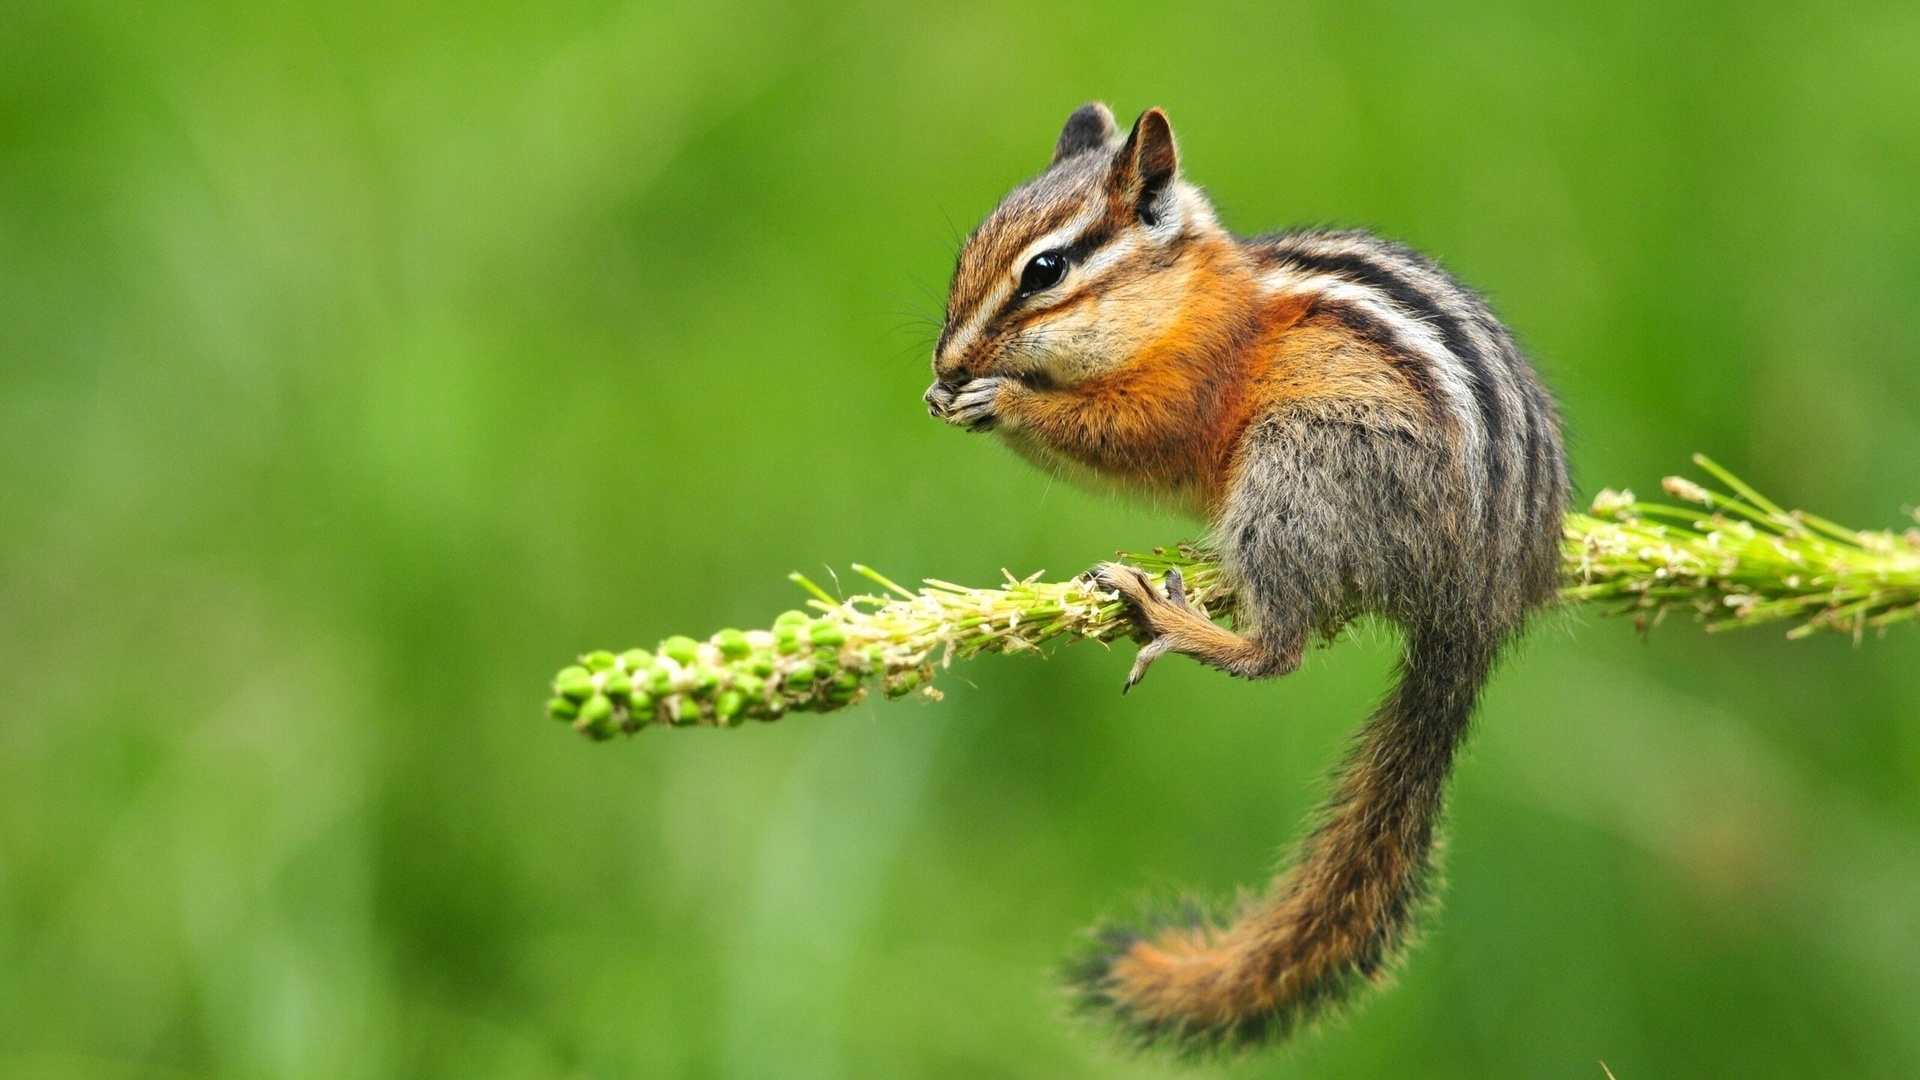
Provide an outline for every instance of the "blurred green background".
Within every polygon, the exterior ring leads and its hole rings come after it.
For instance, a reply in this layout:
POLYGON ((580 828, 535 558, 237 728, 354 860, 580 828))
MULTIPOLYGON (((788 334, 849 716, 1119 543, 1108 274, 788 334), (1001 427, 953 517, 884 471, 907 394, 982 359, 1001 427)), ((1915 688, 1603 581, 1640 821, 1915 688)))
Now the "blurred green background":
MULTIPOLYGON (((1434 252, 1494 298, 1563 400, 1581 489, 1640 488, 1706 450, 1781 499, 1857 525, 1894 526, 1920 485, 1920 9, 1911 4, 1278 4, 1225 7, 713 3, 24 3, 0 6, 0 1067, 4 1077, 1168 1077, 1178 1069, 1120 1054, 1065 1020, 1049 971, 1091 920, 1181 883, 1220 895, 1264 877, 1386 676, 1392 640, 1364 633, 1280 683, 1247 686, 1174 660, 1123 700, 1128 648, 968 664, 944 701, 593 745, 540 716, 546 679, 574 652, 764 621, 797 599, 784 573, 865 560, 900 578, 1077 571, 1114 550, 1189 536, 1190 523, 1055 485, 999 447, 926 417, 927 352, 957 239, 1015 182, 1044 165, 1060 121, 1083 99, 1170 109, 1189 170, 1242 232, 1300 223, 1365 224, 1434 252)), ((1677 618, 1650 637, 1585 613, 1549 619, 1496 685, 1455 789, 1445 911, 1391 992, 1291 1049, 1215 1068, 1230 1077, 1599 1077, 1872 1077, 1920 1073, 1920 632, 1790 643, 1773 630, 1709 637, 1677 618)))

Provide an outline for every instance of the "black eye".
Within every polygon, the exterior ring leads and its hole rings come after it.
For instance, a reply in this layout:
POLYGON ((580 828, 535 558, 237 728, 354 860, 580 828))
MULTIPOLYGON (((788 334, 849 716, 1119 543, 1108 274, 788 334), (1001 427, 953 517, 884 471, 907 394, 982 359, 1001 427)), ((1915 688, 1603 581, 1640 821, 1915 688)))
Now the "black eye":
POLYGON ((1064 278, 1068 265, 1067 259, 1061 253, 1049 251, 1034 256, 1023 269, 1020 284, 1021 296, 1029 296, 1058 284, 1064 278))

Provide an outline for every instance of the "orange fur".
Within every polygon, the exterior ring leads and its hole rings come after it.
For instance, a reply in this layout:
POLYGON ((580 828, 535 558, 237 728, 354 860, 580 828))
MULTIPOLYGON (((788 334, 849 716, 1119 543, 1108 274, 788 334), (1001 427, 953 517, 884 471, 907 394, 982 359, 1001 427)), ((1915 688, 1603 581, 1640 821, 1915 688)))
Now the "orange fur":
POLYGON ((1342 398, 1390 408, 1411 420, 1423 410, 1419 395, 1368 346, 1332 320, 1312 315, 1311 299, 1292 294, 1264 301, 1250 275, 1224 246, 1196 246, 1194 268, 1177 278, 1179 293, 1162 287, 1159 302, 1177 312, 1168 326, 1128 361, 1105 374, 1062 387, 1038 387, 1010 396, 1002 411, 1025 437, 1079 465, 1154 494, 1184 499, 1211 514, 1231 486, 1243 435, 1251 424, 1297 400, 1342 398))

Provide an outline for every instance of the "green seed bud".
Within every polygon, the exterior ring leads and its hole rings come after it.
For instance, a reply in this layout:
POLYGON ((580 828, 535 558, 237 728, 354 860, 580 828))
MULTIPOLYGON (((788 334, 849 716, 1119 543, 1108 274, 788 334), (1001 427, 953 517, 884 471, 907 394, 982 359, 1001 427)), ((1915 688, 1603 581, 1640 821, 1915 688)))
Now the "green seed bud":
POLYGON ((595 694, 584 702, 580 707, 578 719, 588 725, 595 725, 611 716, 613 711, 613 704, 605 695, 595 694))
POLYGON ((546 706, 549 715, 556 720, 569 721, 579 716, 579 707, 577 703, 569 698, 561 696, 551 699, 546 706))
POLYGON ((753 650, 743 631, 730 628, 719 631, 712 640, 727 659, 738 659, 747 655, 753 650))
POLYGON ((652 693, 657 697, 662 697, 672 692, 672 673, 666 668, 662 666, 656 666, 648 670, 647 677, 647 683, 652 693))
POLYGON ((789 671, 783 678, 784 685, 791 690, 803 691, 811 685, 817 673, 815 667, 811 664, 802 664, 789 671))
POLYGON ((661 650, 663 654, 684 666, 694 663, 698 655, 698 644, 691 638, 681 635, 675 635, 662 643, 661 650))
POLYGON ((716 699, 714 709, 716 717, 724 723, 737 717, 744 706, 745 700, 742 694, 734 689, 722 692, 716 699))
POLYGON ((905 696, 921 684, 922 678, 921 672, 916 669, 904 673, 888 681, 885 690, 886 696, 893 699, 897 699, 905 696))
POLYGON ((750 673, 739 673, 734 678, 733 687, 747 698, 757 700, 764 697, 765 689, 765 680, 758 676, 750 673))
POLYGON ((812 622, 808 628, 808 635, 812 644, 818 647, 836 648, 846 641, 846 634, 843 628, 831 620, 823 619, 812 622))
POLYGON ((783 627, 799 628, 804 627, 812 621, 804 612, 796 610, 788 610, 776 617, 773 624, 776 630, 783 627))
POLYGON ((577 701, 584 701, 593 695, 594 688, 590 673, 584 667, 572 666, 560 670, 555 679, 554 686, 557 693, 577 701))
POLYGON ((832 684, 836 691, 844 691, 857 689, 860 684, 860 677, 858 673, 850 671, 842 671, 834 676, 832 684))
POLYGON ((692 697, 682 694, 675 701, 675 710, 673 722, 674 726, 686 726, 698 723, 700 719, 700 703, 692 697))
POLYGON ((836 686, 829 692, 828 700, 835 705, 844 705, 850 703, 859 695, 858 684, 852 687, 843 689, 836 686))
POLYGON ((885 665, 885 656, 884 649, 878 644, 869 646, 861 653, 869 670, 877 672, 883 670, 885 665))
POLYGON ((625 700, 631 695, 632 689, 631 676, 617 669, 610 669, 603 674, 604 683, 603 692, 609 697, 617 701, 625 700))
POLYGON ((648 650, 636 648, 623 653, 620 658, 626 670, 630 672, 640 671, 650 667, 655 659, 648 650))
POLYGON ((703 668, 695 669, 694 676, 693 692, 703 698, 711 695, 721 682, 721 677, 719 672, 711 668, 703 668))
POLYGON ((800 637, 798 632, 791 626, 775 628, 776 645, 778 652, 784 655, 788 655, 798 651, 800 644, 800 637))
POLYGON ((597 673, 615 666, 616 658, 613 653, 602 650, 590 653, 583 657, 583 662, 589 671, 597 673))
POLYGON ((637 692, 632 695, 629 705, 629 712, 635 723, 642 725, 650 723, 654 720, 655 702, 651 696, 644 692, 637 692))
POLYGON ((764 678, 773 674, 775 670, 775 666, 772 656, 766 652, 756 652, 751 660, 746 666, 746 670, 757 676, 764 678))

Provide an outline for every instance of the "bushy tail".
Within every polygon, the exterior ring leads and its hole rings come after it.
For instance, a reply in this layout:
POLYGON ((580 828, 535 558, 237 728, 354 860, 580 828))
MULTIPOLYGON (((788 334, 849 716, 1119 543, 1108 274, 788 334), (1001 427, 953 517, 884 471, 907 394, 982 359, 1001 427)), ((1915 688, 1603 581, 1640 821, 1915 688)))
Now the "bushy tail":
POLYGON ((1141 927, 1106 926, 1095 930, 1095 945, 1068 972, 1080 1003, 1089 1011, 1111 1017, 1133 1041, 1196 1052, 1237 1048, 1280 1037, 1366 986, 1381 981, 1409 945, 1418 911, 1427 895, 1435 860, 1436 829, 1453 758, 1497 650, 1497 642, 1460 642, 1457 626, 1449 638, 1432 632, 1411 634, 1398 686, 1370 720, 1345 763, 1322 823, 1305 841, 1295 867, 1279 876, 1265 900, 1245 905, 1231 925, 1219 925, 1194 911, 1141 927))

